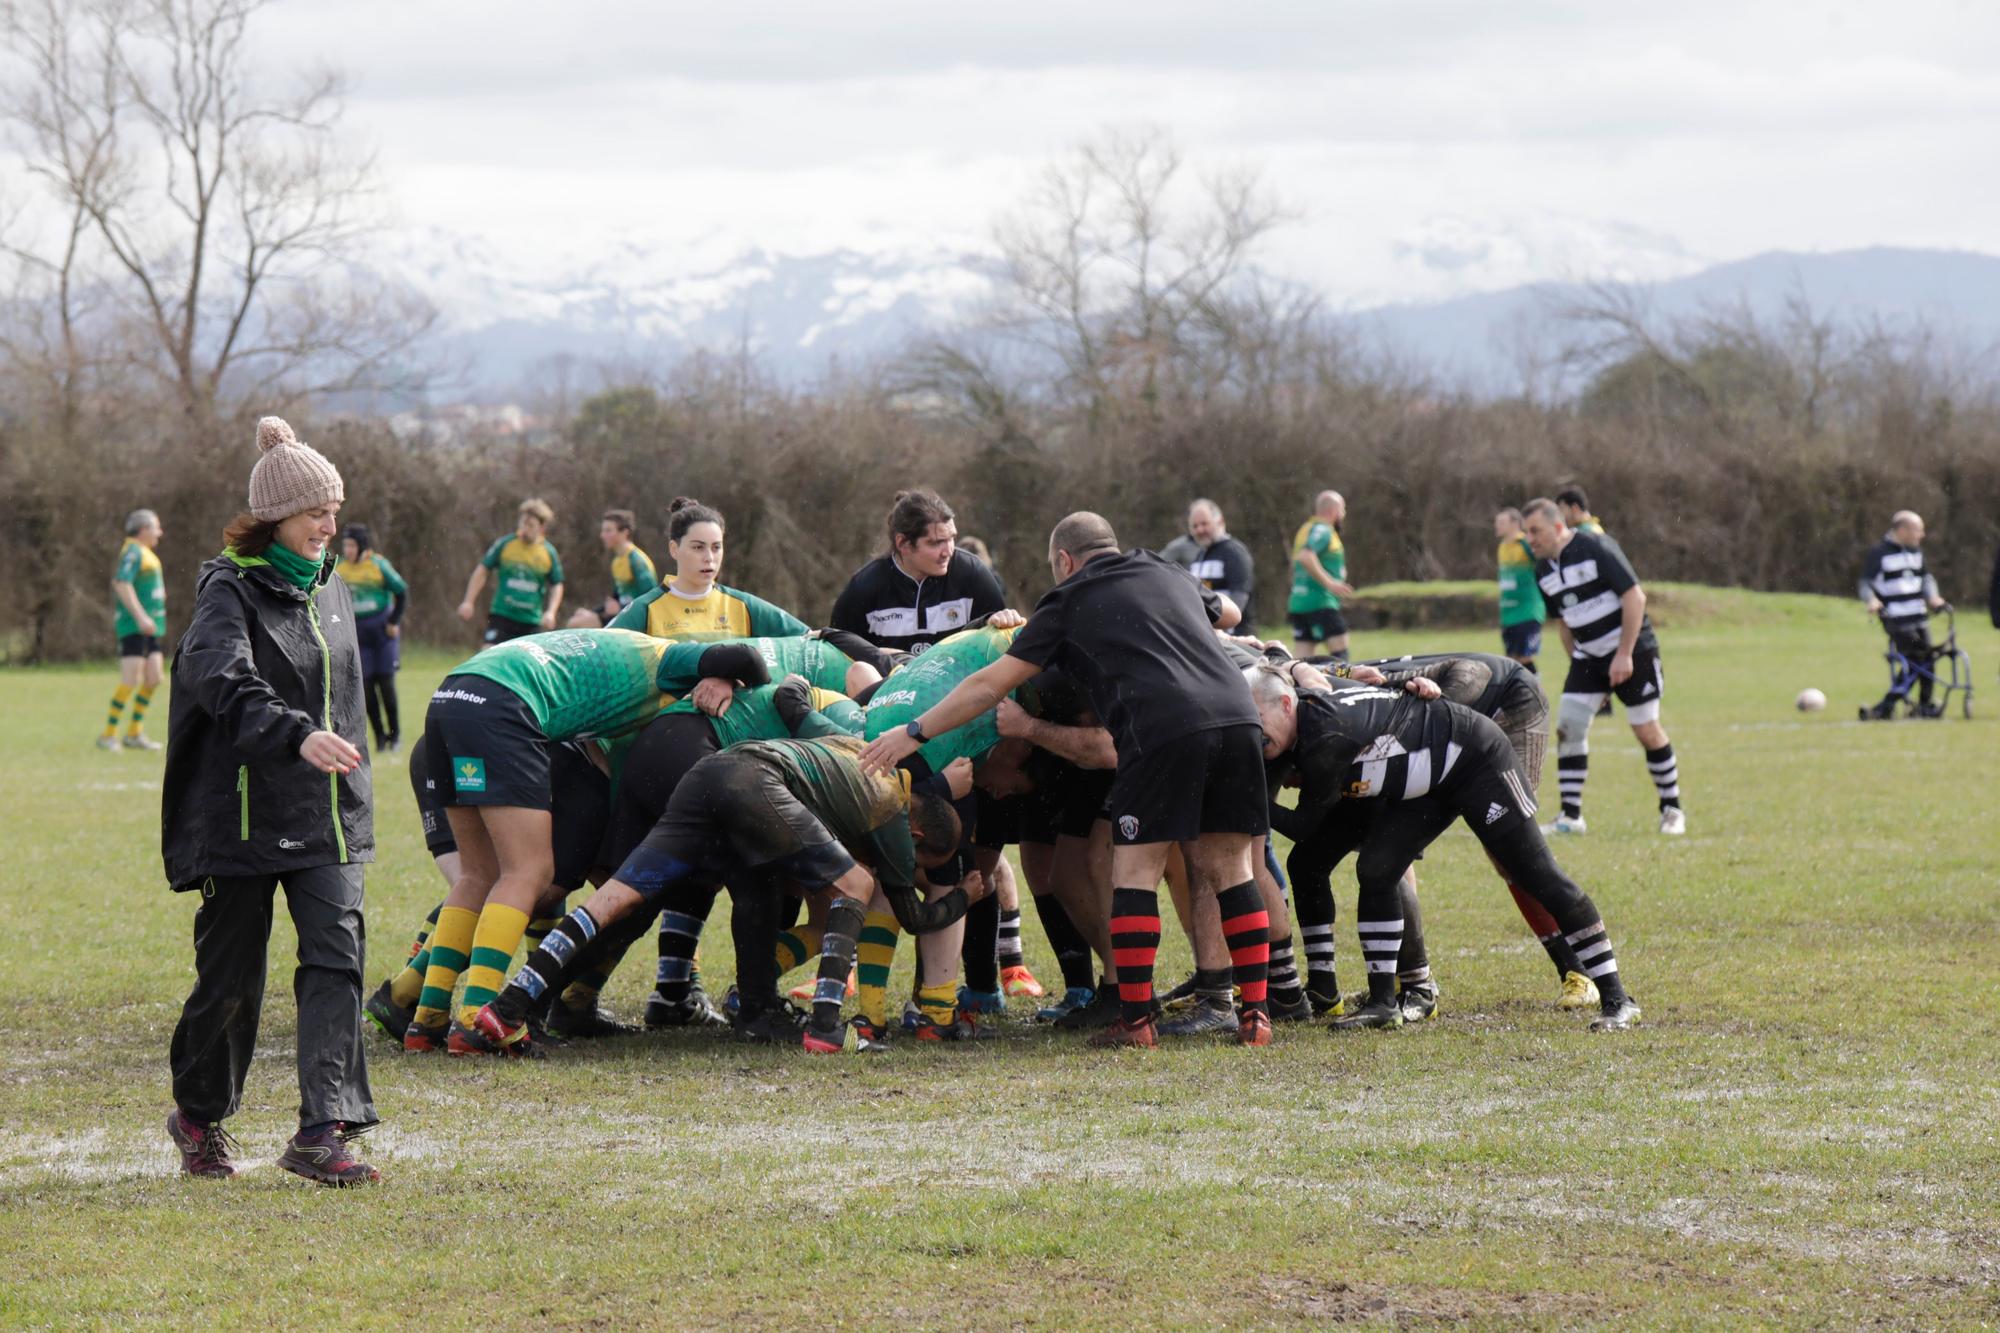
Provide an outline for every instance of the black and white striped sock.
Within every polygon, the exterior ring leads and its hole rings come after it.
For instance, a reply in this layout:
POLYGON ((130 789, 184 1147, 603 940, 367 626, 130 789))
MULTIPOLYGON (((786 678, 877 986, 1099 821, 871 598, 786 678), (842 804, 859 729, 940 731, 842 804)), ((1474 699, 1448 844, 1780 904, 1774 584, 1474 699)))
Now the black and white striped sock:
POLYGON ((1597 984, 1602 1000, 1614 1002, 1623 998, 1625 993, 1611 942, 1603 922, 1600 920, 1566 934, 1564 939, 1573 948, 1582 970, 1597 984))
POLYGON ((1574 818, 1581 816, 1581 804, 1588 771, 1589 757, 1587 752, 1583 754, 1558 756, 1558 784, 1562 814, 1574 818))
POLYGON ((997 961, 1002 968, 1017 967, 1023 965, 1023 953, 1021 941, 1021 912, 1017 909, 1012 910, 1002 909, 1000 913, 997 941, 997 961))
POLYGON ((1269 978, 1269 990, 1272 997, 1280 1002, 1290 1005, 1298 1003, 1300 996, 1300 985, 1296 967, 1293 943, 1289 937, 1281 943, 1275 942, 1270 945, 1269 978))
POLYGON ((1646 762, 1657 792, 1661 808, 1678 807, 1680 803, 1680 792, 1678 782, 1678 766, 1672 745, 1668 744, 1656 750, 1646 750, 1646 762))
POLYGON ((1367 973, 1370 999, 1392 999, 1396 993, 1398 965, 1405 923, 1402 919, 1376 921, 1361 921, 1356 924, 1367 973))
POLYGON ((1322 924, 1301 924, 1300 928, 1309 981, 1317 992, 1330 995, 1338 993, 1333 980, 1336 969, 1336 949, 1333 923, 1322 924))

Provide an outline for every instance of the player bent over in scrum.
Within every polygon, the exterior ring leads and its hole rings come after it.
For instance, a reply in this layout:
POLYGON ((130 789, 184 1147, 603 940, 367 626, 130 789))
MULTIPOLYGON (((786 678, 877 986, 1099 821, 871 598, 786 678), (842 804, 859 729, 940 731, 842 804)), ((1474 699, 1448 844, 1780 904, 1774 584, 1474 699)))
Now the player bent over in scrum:
POLYGON ((1592 1030, 1623 1030, 1638 1021, 1640 1009, 1625 992, 1607 931, 1593 902, 1558 868, 1533 817, 1535 804, 1508 739, 1493 722, 1447 700, 1426 701, 1408 693, 1370 686, 1349 686, 1324 694, 1297 691, 1284 670, 1259 667, 1248 672, 1264 732, 1267 762, 1289 756, 1306 771, 1300 806, 1323 810, 1346 797, 1387 798, 1360 853, 1358 927, 1368 974, 1369 998, 1357 1013, 1336 1021, 1336 1027, 1397 1027, 1403 1022, 1396 975, 1405 922, 1398 908, 1398 884, 1410 863, 1453 822, 1462 817, 1510 883, 1517 884, 1550 913, 1599 989, 1601 1013, 1592 1030))
MULTIPOLYGON (((969 900, 966 890, 956 888, 935 903, 921 903, 914 887, 917 868, 947 861, 959 840, 958 821, 947 803, 921 793, 913 799, 904 775, 870 776, 857 761, 862 742, 842 736, 819 739, 744 743, 700 762, 679 785, 660 821, 612 878, 544 940, 503 993, 475 1017, 480 1036, 502 1049, 526 1046, 526 1013, 543 990, 562 985, 577 956, 599 932, 689 880, 724 878, 732 887, 735 911, 774 912, 776 894, 788 885, 831 895, 811 1022, 802 1041, 808 1052, 834 1052, 845 1044, 840 1014, 866 908, 879 888, 904 928, 921 935, 961 919, 969 900), (873 864, 873 876, 856 861, 857 852, 873 864)), ((775 998, 775 964, 769 938, 757 949, 739 932, 739 987, 746 1003, 775 998)))

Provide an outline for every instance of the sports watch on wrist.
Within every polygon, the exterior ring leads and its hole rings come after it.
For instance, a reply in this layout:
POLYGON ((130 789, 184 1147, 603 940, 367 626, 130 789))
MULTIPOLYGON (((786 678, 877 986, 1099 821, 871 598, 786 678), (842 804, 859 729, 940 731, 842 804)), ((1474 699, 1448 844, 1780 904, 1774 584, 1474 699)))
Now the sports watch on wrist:
POLYGON ((929 738, 922 732, 920 720, 911 720, 904 729, 907 735, 920 744, 927 742, 929 738))

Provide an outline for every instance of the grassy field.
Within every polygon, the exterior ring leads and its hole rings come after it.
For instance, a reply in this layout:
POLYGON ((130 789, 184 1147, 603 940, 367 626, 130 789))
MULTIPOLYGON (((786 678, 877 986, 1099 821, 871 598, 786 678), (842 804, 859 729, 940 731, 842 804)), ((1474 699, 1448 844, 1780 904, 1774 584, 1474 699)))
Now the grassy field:
MULTIPOLYGON (((202 1326, 1175 1327, 1357 1324, 1992 1326, 2000 1321, 2000 894, 1994 722, 1856 725, 1852 706, 1880 692, 1879 639, 1851 606, 1822 599, 1684 592, 1667 618, 1668 724, 1682 761, 1691 835, 1661 840, 1640 752, 1622 723, 1599 727, 1588 804, 1592 833, 1557 852, 1604 909, 1647 1022, 1637 1033, 1595 1037, 1554 1009, 1550 969, 1468 834, 1455 829, 1423 863, 1427 925, 1445 996, 1437 1022, 1390 1035, 1285 1028, 1268 1051, 1205 1045, 1103 1056, 1016 1019, 995 1042, 823 1061, 684 1034, 569 1049, 532 1066, 450 1062, 371 1048, 382 1128, 367 1142, 386 1182, 352 1193, 314 1188, 269 1165, 294 1123, 289 926, 280 915, 260 1059, 234 1130, 261 1165, 226 1185, 181 1179, 165 1136, 168 1037, 191 977, 190 902, 165 891, 157 860, 158 755, 102 755, 89 745, 112 681, 107 669, 0 672, 0 910, 14 998, 0 1052, 0 1323, 51 1326, 164 1322, 202 1326), (1801 719, 1789 703, 1809 683, 1835 700, 1826 714, 1801 719)), ((411 927, 439 894, 399 767, 381 765, 370 984, 399 960, 411 927)), ((1487 632, 1362 638, 1365 653, 1490 646, 1487 632)), ((1966 628, 1992 711, 2000 635, 1966 628)), ((402 677, 414 712, 451 656, 427 654, 402 677)), ((650 968, 629 965, 608 998, 635 1015, 650 968)), ((1349 885, 1342 893, 1342 966, 1358 985, 1349 885)), ((706 970, 728 976, 727 930, 710 930, 706 970)), ((1057 975, 1031 919, 1031 962, 1057 975)), ((1179 976, 1186 948, 1170 944, 1161 974, 1179 976)))

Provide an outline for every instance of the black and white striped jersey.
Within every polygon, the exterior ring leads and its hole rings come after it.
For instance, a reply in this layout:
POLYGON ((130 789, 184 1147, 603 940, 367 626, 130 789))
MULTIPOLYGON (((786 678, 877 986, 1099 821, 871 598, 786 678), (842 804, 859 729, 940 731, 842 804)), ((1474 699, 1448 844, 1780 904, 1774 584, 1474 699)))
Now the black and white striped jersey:
POLYGON ((1518 662, 1491 653, 1413 655, 1367 663, 1383 672, 1390 686, 1399 688, 1418 675, 1438 683, 1443 697, 1492 719, 1504 712, 1511 716, 1546 711, 1547 703, 1534 674, 1518 662))
POLYGON ((1861 585, 1864 597, 1871 596, 1882 604, 1881 619, 1887 625, 1907 625, 1926 622, 1928 615, 1928 598, 1936 595, 1936 583, 1927 572, 1921 548, 1901 545, 1891 533, 1870 548, 1865 559, 1861 585))
MULTIPOLYGON (((1640 582, 1617 543, 1607 536, 1575 532, 1556 557, 1537 562, 1537 582, 1548 605, 1559 613, 1575 643, 1578 656, 1607 659, 1616 653, 1621 635, 1621 595, 1640 582)), ((1634 649, 1657 647, 1649 619, 1644 619, 1634 649)))
POLYGON ((1426 796, 1453 771, 1462 749, 1454 734, 1453 715, 1460 707, 1443 700, 1426 701, 1401 690, 1336 681, 1331 691, 1298 690, 1297 737, 1288 753, 1267 763, 1267 777, 1274 796, 1290 773, 1298 774, 1300 793, 1295 811, 1272 805, 1273 827, 1296 839, 1313 831, 1330 808, 1341 799, 1374 798, 1405 800, 1426 796))

